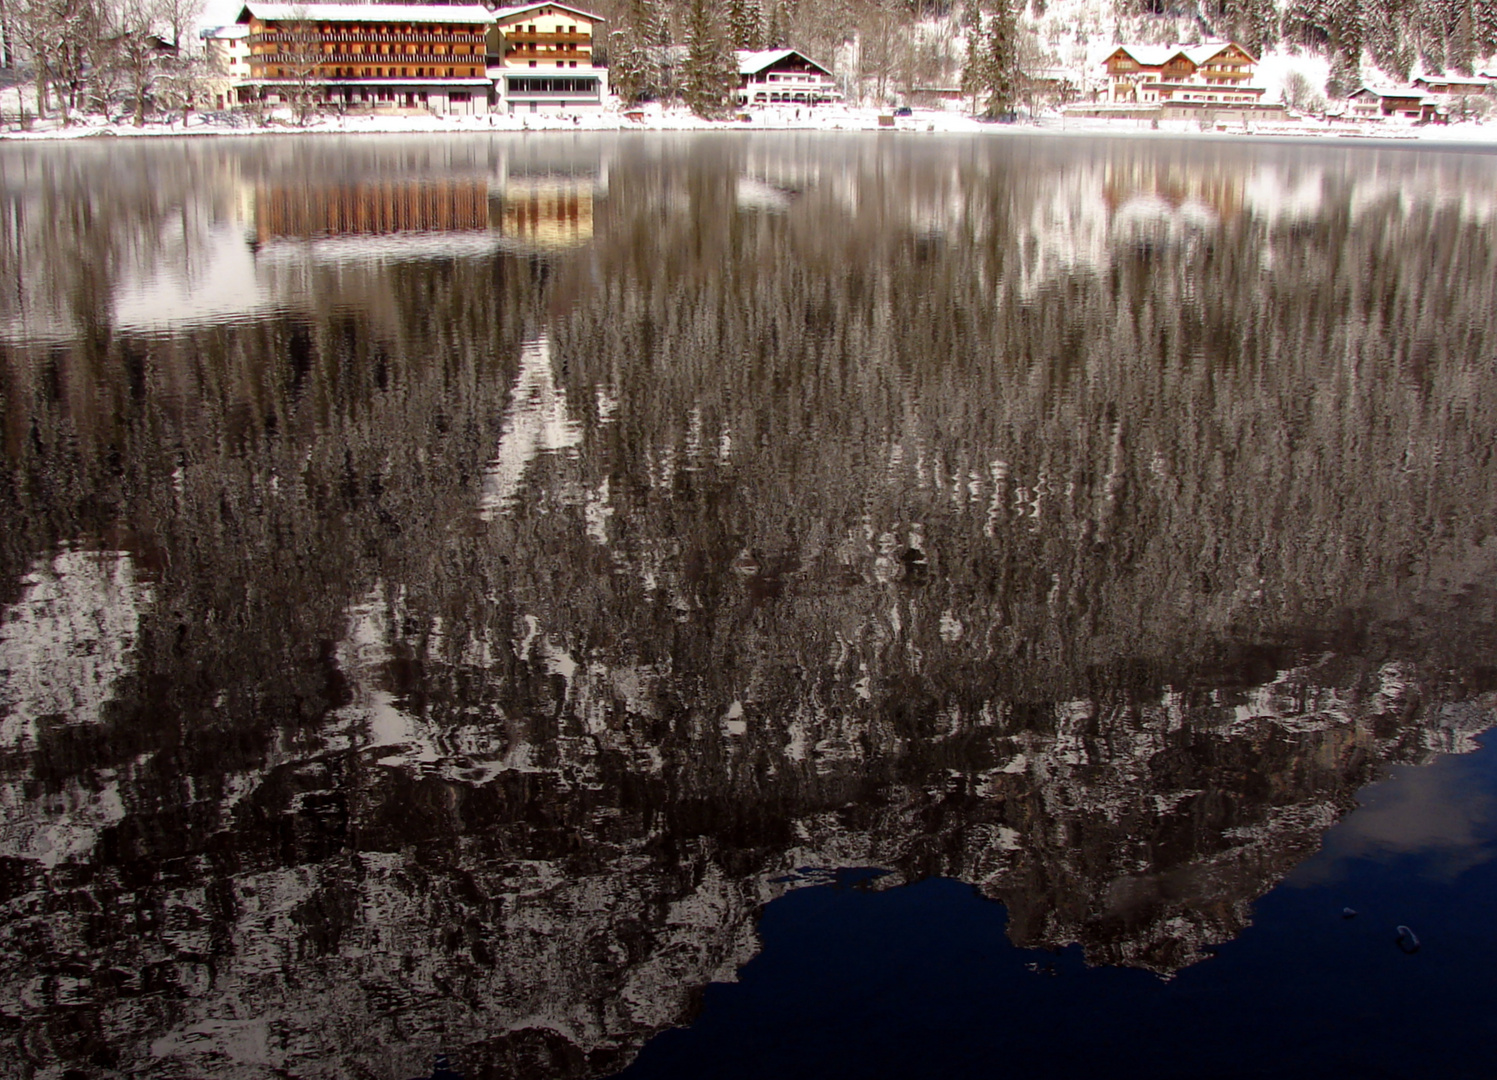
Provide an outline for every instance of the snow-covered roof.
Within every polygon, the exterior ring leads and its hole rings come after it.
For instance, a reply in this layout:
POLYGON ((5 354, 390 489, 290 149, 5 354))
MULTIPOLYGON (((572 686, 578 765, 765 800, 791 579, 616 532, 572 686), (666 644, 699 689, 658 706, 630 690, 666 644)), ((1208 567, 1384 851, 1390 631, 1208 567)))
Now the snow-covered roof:
POLYGON ((500 22, 542 7, 554 7, 590 21, 597 22, 605 21, 602 17, 573 6, 550 2, 541 2, 500 8, 493 11, 490 16, 495 22, 500 22))
POLYGON ((1426 75, 1413 80, 1415 85, 1422 84, 1429 86, 1443 84, 1455 86, 1468 86, 1489 87, 1493 85, 1494 79, 1489 76, 1466 77, 1460 76, 1434 76, 1426 75))
POLYGON ((200 36, 204 39, 241 39, 250 35, 248 26, 241 24, 230 24, 225 26, 205 27, 200 30, 200 36))
POLYGON ((1379 98, 1424 99, 1423 91, 1411 87, 1397 88, 1364 86, 1347 96, 1353 98, 1368 95, 1379 98))
POLYGON ((1245 49, 1228 40, 1190 44, 1154 45, 1142 45, 1124 44, 1117 46, 1109 56, 1121 51, 1126 53, 1142 67, 1160 67, 1178 55, 1182 55, 1198 66, 1207 62, 1225 50, 1236 47, 1256 63, 1256 58, 1245 49))
POLYGON ((468 24, 489 23, 493 20, 492 12, 480 5, 427 4, 423 5, 318 3, 308 4, 265 3, 251 2, 243 6, 238 21, 245 22, 248 16, 267 21, 364 22, 392 23, 403 22, 468 24))
POLYGON ((1209 61, 1221 53, 1235 47, 1255 63, 1257 58, 1252 56, 1245 48, 1230 41, 1216 41, 1192 45, 1178 46, 1191 61, 1199 66, 1209 61))
POLYGON ((1118 46, 1110 56, 1120 51, 1125 53, 1140 65, 1147 67, 1160 67, 1181 51, 1178 47, 1170 46, 1138 45, 1123 44, 1118 46))
POLYGON ((740 50, 736 53, 739 66, 739 74, 744 75, 755 74, 791 56, 798 57, 826 74, 830 74, 829 70, 793 48, 755 51, 740 50))

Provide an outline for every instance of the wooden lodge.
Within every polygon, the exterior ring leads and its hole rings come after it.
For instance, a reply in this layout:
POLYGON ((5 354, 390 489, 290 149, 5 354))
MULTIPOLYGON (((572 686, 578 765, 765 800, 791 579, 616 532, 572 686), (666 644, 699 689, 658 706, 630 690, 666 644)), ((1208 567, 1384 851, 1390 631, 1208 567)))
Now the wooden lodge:
MULTIPOLYGON (((466 4, 429 4, 263 3, 253 0, 243 6, 235 25, 243 36, 243 75, 233 84, 238 103, 302 104, 322 108, 425 111, 441 114, 481 114, 493 111, 584 111, 601 109, 606 91, 606 72, 592 63, 593 34, 602 21, 588 11, 556 3, 535 3, 498 9, 466 4)), ((221 51, 232 61, 233 41, 225 28, 221 51)))
POLYGON ((1168 102, 1255 105, 1265 92, 1265 88, 1251 85, 1257 59, 1239 45, 1224 41, 1192 45, 1152 46, 1120 45, 1103 61, 1108 83, 1107 100, 1114 103, 1141 104, 1160 104, 1168 102))
POLYGON ((323 107, 338 106, 351 109, 400 108, 446 113, 488 112, 491 87, 486 68, 486 36, 493 22, 489 9, 477 5, 295 4, 250 2, 242 8, 237 22, 248 27, 248 78, 240 87, 241 100, 259 100, 271 104, 288 103, 300 97, 323 107))

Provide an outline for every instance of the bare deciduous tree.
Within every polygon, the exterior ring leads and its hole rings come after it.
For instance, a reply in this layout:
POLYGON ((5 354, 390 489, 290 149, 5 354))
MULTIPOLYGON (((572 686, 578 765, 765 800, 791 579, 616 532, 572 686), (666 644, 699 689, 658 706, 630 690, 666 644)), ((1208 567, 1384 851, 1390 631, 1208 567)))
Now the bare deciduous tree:
POLYGON ((321 62, 322 42, 317 23, 311 19, 305 6, 299 5, 293 9, 289 18, 280 22, 276 30, 281 39, 278 49, 278 67, 283 73, 283 91, 299 125, 305 125, 314 110, 317 79, 321 62))
POLYGON ((72 113, 79 107, 85 91, 85 75, 98 39, 99 22, 96 8, 90 0, 21 0, 11 11, 17 38, 29 55, 33 66, 38 116, 46 116, 49 95, 55 94, 58 111, 65 124, 71 122, 72 113))
POLYGON ((165 64, 157 82, 157 102, 169 113, 180 113, 182 122, 185 127, 189 114, 209 97, 209 88, 213 73, 207 58, 201 55, 183 55, 180 51, 165 64))
POLYGON ((174 51, 156 34, 158 14, 153 0, 113 0, 105 10, 103 28, 100 38, 101 59, 118 71, 127 85, 135 126, 144 126, 147 112, 152 108, 155 84, 165 58, 174 51))

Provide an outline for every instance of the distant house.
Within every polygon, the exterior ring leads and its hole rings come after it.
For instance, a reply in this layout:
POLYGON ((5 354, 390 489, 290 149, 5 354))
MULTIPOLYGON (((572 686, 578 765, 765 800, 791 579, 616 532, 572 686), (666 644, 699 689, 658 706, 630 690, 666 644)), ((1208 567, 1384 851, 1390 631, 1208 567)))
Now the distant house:
POLYGON ((1400 117, 1413 120, 1432 119, 1437 105, 1420 90, 1412 88, 1376 88, 1364 86, 1348 96, 1348 114, 1353 117, 1374 119, 1388 117, 1400 117))
POLYGON ((811 105, 842 99, 831 71, 793 48, 763 51, 739 51, 737 55, 739 70, 739 84, 737 98, 739 105, 760 105, 778 103, 811 105))
POLYGON ((1061 103, 1069 102, 1079 96, 1080 78, 1071 70, 1063 68, 1037 68, 1023 73, 1022 78, 1023 91, 1027 97, 1046 97, 1061 103))
POLYGON ((1163 46, 1119 45, 1103 62, 1108 84, 1107 99, 1115 103, 1157 104, 1165 102, 1189 102, 1231 104, 1253 104, 1260 100, 1266 89, 1251 85, 1257 59, 1240 46, 1228 41, 1163 46))
POLYGON ((1486 94, 1497 85, 1497 81, 1490 77, 1423 76, 1414 80, 1412 85, 1426 95, 1447 98, 1461 98, 1486 94))

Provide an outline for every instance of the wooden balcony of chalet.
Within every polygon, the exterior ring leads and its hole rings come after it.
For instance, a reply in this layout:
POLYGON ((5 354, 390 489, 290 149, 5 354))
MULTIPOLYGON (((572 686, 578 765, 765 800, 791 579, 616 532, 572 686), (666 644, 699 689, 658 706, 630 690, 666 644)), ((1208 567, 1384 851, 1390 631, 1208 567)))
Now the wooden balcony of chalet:
POLYGON ((313 40, 320 42, 415 44, 435 43, 444 44, 483 44, 486 39, 483 33, 420 34, 388 34, 353 31, 326 33, 319 30, 301 31, 289 31, 277 30, 248 35, 248 40, 251 45, 266 43, 276 44, 287 43, 300 43, 313 40))
POLYGON ((591 49, 574 47, 554 50, 530 46, 508 48, 505 53, 506 57, 529 59, 579 59, 591 57, 591 49))
POLYGON ((592 34, 585 32, 565 32, 549 33, 510 31, 505 31, 504 38, 507 43, 524 44, 546 44, 575 43, 586 44, 591 42, 592 34))
POLYGON ((363 65, 378 64, 387 66, 391 64, 407 65, 414 64, 452 66, 473 66, 481 63, 484 59, 481 55, 469 56, 440 53, 366 53, 309 51, 298 53, 255 54, 250 61, 256 66, 305 64, 311 62, 320 65, 355 64, 363 65))

